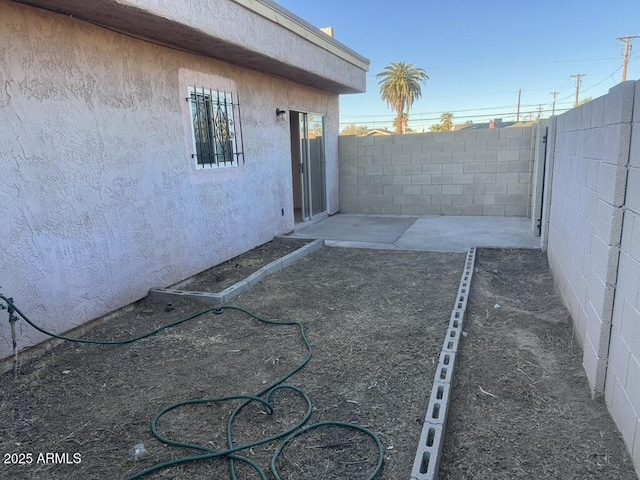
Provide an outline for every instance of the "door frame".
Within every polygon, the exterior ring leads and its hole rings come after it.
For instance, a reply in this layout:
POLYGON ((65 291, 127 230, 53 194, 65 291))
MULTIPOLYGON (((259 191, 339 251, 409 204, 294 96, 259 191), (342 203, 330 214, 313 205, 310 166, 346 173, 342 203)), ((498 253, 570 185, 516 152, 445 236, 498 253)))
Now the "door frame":
POLYGON ((325 131, 326 115, 309 111, 289 110, 289 115, 291 146, 291 157, 294 223, 298 225, 306 225, 328 216, 326 170, 326 135, 325 131), (311 165, 311 157, 308 118, 311 115, 322 118, 322 169, 320 173, 323 191, 321 211, 314 214, 313 198, 314 194, 312 185, 316 174, 311 165), (304 126, 304 136, 302 132, 303 128, 302 120, 305 119, 304 126))

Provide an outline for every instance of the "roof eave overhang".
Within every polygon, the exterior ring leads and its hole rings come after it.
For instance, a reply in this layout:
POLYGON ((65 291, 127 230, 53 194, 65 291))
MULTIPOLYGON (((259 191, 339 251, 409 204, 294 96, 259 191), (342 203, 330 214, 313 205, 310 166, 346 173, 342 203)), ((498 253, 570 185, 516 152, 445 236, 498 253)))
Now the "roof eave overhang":
POLYGON ((336 68, 314 71, 313 65, 301 66, 301 62, 273 54, 257 45, 245 45, 216 34, 216 29, 190 25, 185 19, 175 18, 144 6, 144 2, 135 0, 14 0, 15 2, 67 15, 122 33, 170 47, 216 59, 276 76, 336 94, 364 92, 369 61, 318 29, 269 0, 228 0, 247 10, 252 21, 265 22, 277 25, 277 30, 280 34, 303 44, 305 49, 313 51, 319 58, 340 66, 348 75, 335 75, 336 68))

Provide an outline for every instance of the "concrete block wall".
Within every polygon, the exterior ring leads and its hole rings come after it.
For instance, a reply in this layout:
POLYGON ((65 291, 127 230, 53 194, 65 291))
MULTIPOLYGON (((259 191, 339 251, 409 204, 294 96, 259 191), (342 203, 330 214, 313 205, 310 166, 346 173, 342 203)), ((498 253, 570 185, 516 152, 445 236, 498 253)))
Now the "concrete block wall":
POLYGON ((608 94, 551 120, 549 131, 551 136, 547 153, 547 188, 550 194, 545 200, 548 222, 546 245, 549 260, 556 284, 573 318, 576 336, 583 346, 583 365, 593 393, 602 394, 640 473, 640 82, 626 82, 611 89, 608 94))
POLYGON ((533 168, 532 127, 488 130, 465 130, 458 132, 414 134, 369 137, 341 136, 339 140, 340 184, 340 212, 345 213, 423 215, 468 215, 529 216, 531 205, 531 177, 533 168))
POLYGON ((632 104, 634 84, 629 83, 613 88, 609 94, 557 117, 548 245, 548 256, 558 287, 573 318, 577 336, 583 347, 583 363, 593 392, 603 392, 605 379, 621 231, 622 211, 629 150, 632 104))
MULTIPOLYGON (((605 386, 605 400, 632 454, 636 468, 640 472, 640 82, 636 82, 632 123, 631 145, 628 166, 626 191, 621 222, 621 237, 616 287, 613 305, 612 325, 610 338, 609 357, 605 386)), ((616 228, 620 228, 620 216, 615 216, 616 228)))

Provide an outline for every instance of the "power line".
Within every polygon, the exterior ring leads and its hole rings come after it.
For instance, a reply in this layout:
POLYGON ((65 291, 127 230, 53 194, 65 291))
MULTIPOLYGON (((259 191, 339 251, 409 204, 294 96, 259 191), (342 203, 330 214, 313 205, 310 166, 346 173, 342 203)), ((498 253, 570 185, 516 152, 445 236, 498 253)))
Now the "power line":
MULTIPOLYGON (((583 79, 587 74, 580 74, 572 75, 558 88, 548 94, 542 103, 522 105, 522 88, 519 89, 518 105, 505 105, 493 107, 465 109, 459 110, 447 110, 451 113, 455 113, 457 121, 463 121, 467 119, 484 118, 505 116, 514 117, 518 120, 522 117, 531 119, 537 113, 540 117, 543 113, 558 114, 578 105, 580 101, 580 93, 588 92, 610 80, 617 84, 614 76, 623 68, 623 81, 626 80, 629 63, 633 60, 640 59, 640 54, 632 55, 632 41, 640 37, 639 35, 617 38, 625 43, 624 56, 624 63, 601 80, 585 89, 582 88, 583 79), (575 93, 564 96, 560 96, 573 78, 575 82, 575 93), (537 111, 522 110, 537 106, 537 111), (574 96, 574 102, 565 101, 574 96), (542 105, 550 105, 543 109, 542 105)), ((349 115, 340 117, 340 126, 352 123, 361 124, 367 123, 380 124, 388 124, 397 117, 394 113, 387 115, 349 115)), ((418 123, 423 125, 429 122, 436 122, 440 120, 441 111, 428 111, 430 112, 411 113, 411 122, 414 124, 418 123)), ((484 92, 482 93, 471 93, 433 97, 431 100, 438 100, 448 98, 499 95, 505 95, 506 92, 484 92)), ((585 62, 594 62, 611 59, 608 56, 603 58, 583 60, 585 62)), ((526 88, 524 93, 545 89, 543 88, 526 88)), ((567 63, 564 61, 550 61, 544 63, 567 63)))
MULTIPOLYGON (((495 110, 514 109, 509 112, 514 112, 518 105, 503 105, 494 107, 477 108, 458 110, 447 110, 447 113, 461 114, 479 112, 487 112, 478 116, 487 116, 500 115, 503 113, 495 113, 495 110)), ((340 118, 344 120, 351 120, 356 121, 363 118, 363 122, 369 119, 373 121, 377 120, 382 121, 391 121, 396 119, 397 114, 372 114, 368 115, 341 115, 340 118)), ((444 112, 440 111, 410 112, 410 116, 412 120, 425 118, 430 119, 437 119, 444 112), (435 118, 430 116, 436 115, 435 118)), ((537 108, 540 103, 530 104, 522 104, 520 108, 537 108)), ((563 102, 565 103, 556 102, 556 106, 565 105, 568 107, 572 105, 572 102, 563 102)), ((465 118, 469 115, 458 115, 465 118)))
MULTIPOLYGON (((447 113, 459 113, 472 112, 489 111, 493 110, 515 108, 517 105, 501 105, 501 106, 455 110, 447 110, 447 113)), ((341 118, 381 118, 386 117, 394 119, 398 116, 395 114, 372 114, 368 115, 341 115, 341 118)), ((412 112, 410 112, 411 116, 434 115, 440 115, 444 112, 440 111, 412 112)), ((537 107, 538 103, 533 104, 524 104, 520 106, 526 108, 529 107, 537 107)))
POLYGON ((586 92, 598 86, 608 80, 611 79, 616 83, 617 83, 613 77, 619 70, 623 68, 622 64, 620 67, 619 67, 612 73, 599 82, 584 90, 582 92, 586 92))
MULTIPOLYGON (((512 110, 508 111, 496 112, 490 115, 485 114, 469 115, 456 116, 457 124, 466 120, 482 118, 484 119, 491 118, 502 118, 515 117, 516 112, 512 110)), ((367 121, 343 121, 339 122, 339 126, 356 125, 374 126, 378 125, 390 125, 394 119, 384 120, 385 119, 375 120, 371 119, 367 121)), ((539 114, 550 114, 552 111, 548 108, 541 108, 537 104, 535 109, 525 110, 521 110, 521 117, 532 120, 539 114)), ((440 121, 440 116, 435 116, 427 118, 413 118, 410 114, 410 124, 414 125, 418 124, 423 126, 426 124, 440 121)), ((560 110, 564 111, 569 110, 571 106, 559 110, 556 105, 556 114, 560 110)))
MULTIPOLYGON (((549 93, 551 106, 550 108, 543 111, 555 115, 557 110, 568 110, 570 102, 562 102, 576 95, 572 106, 576 107, 579 102, 579 96, 582 84, 582 79, 586 74, 571 75, 556 91, 549 93), (571 82, 571 78, 574 78, 576 82, 576 92, 566 96, 559 97, 561 91, 571 82)), ((451 113, 462 114, 457 116, 462 119, 487 117, 496 116, 514 115, 518 118, 518 113, 513 111, 496 113, 494 110, 516 108, 518 106, 506 105, 501 106, 458 110, 447 110, 451 113), (481 115, 469 115, 474 112, 487 112, 481 115)), ((341 115, 341 120, 346 120, 341 125, 352 123, 362 124, 367 122, 372 123, 387 123, 396 118, 396 114, 382 115, 341 115), (389 119, 385 121, 385 117, 389 119)), ((419 122, 438 121, 442 111, 427 111, 429 112, 412 113, 412 122, 421 121, 419 122), (436 117, 424 117, 428 115, 439 115, 436 117)), ((610 79, 615 80, 613 76, 624 66, 620 66, 615 70, 600 81, 586 89, 581 90, 583 93, 593 89, 610 79)), ((449 97, 462 96, 491 95, 487 93, 479 93, 477 94, 453 95, 449 97)), ((520 108, 537 107, 541 104, 528 104, 524 105, 520 104, 520 108)), ((444 97, 433 97, 434 101, 444 97)), ((526 89, 527 93, 536 89, 526 89)), ((497 92, 494 94, 504 94, 504 92, 497 92)), ((521 112, 531 115, 531 112, 521 112)), ((521 88, 518 95, 521 97, 521 88)))
MULTIPOLYGON (((448 95, 429 96, 428 99, 432 101, 444 100, 452 98, 471 97, 487 97, 496 95, 509 95, 509 92, 505 91, 494 91, 492 92, 487 92, 471 93, 448 95)), ((561 95, 572 79, 570 75, 559 87, 552 89, 561 95)), ((613 73, 606 74, 603 80, 597 84, 590 87, 583 91, 588 91, 606 81, 622 67, 618 67, 613 73)), ((528 93, 548 90, 548 86, 543 88, 523 88, 523 93, 528 94, 528 93)), ((559 97, 560 100, 568 99, 575 96, 575 91, 567 96, 559 97)), ((549 104, 552 100, 552 96, 549 92, 549 104)), ((352 117, 362 117, 359 115, 352 115, 352 117)), ((640 54, 637 55, 640 59, 640 54)))

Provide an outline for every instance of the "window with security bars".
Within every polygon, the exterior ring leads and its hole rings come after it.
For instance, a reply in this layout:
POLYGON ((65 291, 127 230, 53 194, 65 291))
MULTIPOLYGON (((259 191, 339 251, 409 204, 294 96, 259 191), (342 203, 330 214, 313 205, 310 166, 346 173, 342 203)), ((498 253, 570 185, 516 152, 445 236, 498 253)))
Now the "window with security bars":
POLYGON ((196 161, 197 168, 209 168, 234 167, 239 164, 240 160, 244 161, 241 126, 240 121, 240 108, 237 95, 235 99, 232 93, 202 88, 190 87, 189 94, 190 110, 193 130, 194 152, 192 156, 196 161))

